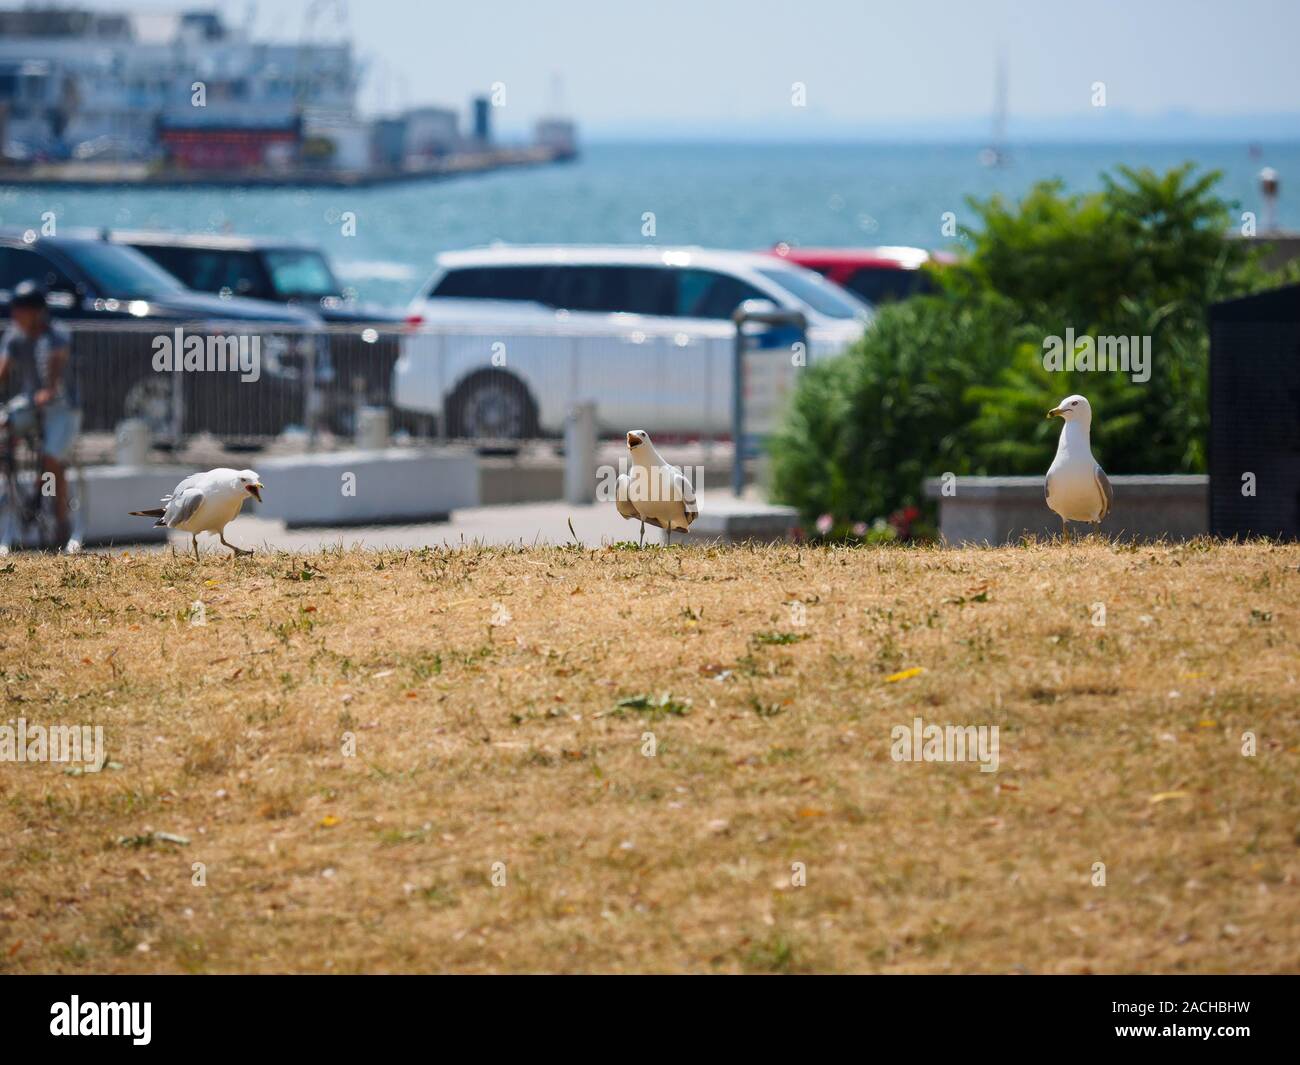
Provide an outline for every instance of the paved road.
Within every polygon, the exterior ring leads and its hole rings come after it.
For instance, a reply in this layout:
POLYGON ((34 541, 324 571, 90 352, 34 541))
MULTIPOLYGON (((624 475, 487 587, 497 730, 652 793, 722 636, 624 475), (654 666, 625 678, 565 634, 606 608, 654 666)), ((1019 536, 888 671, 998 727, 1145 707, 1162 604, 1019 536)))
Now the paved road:
MULTIPOLYGON (((456 511, 449 522, 420 524, 329 528, 286 529, 281 522, 249 516, 238 517, 226 530, 226 540, 243 547, 289 550, 316 550, 324 546, 360 546, 373 549, 395 549, 479 542, 487 544, 536 543, 565 544, 574 542, 567 523, 572 520, 574 529, 584 546, 595 547, 619 540, 637 540, 639 525, 621 518, 611 503, 572 506, 561 502, 472 508, 456 511)), ((200 550, 214 550, 228 554, 213 537, 200 536, 200 550)), ((190 549, 189 534, 171 534, 178 551, 190 549)), ((659 530, 647 529, 646 543, 658 542, 659 530)))

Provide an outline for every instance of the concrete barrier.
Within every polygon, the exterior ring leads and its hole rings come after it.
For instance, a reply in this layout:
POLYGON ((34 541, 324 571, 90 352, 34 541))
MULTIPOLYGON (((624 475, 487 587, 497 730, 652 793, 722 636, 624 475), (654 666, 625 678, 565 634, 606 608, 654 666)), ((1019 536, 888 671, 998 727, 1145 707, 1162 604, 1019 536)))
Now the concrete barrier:
POLYGON ((131 516, 128 511, 150 509, 159 506, 161 496, 170 493, 179 481, 196 471, 190 467, 144 465, 140 466, 100 466, 84 468, 82 472, 81 504, 75 524, 80 526, 83 543, 87 545, 102 545, 120 543, 160 542, 167 539, 168 529, 153 527, 153 518, 131 516))
MULTIPOLYGON (((479 505, 478 459, 472 453, 387 448, 379 451, 355 450, 261 459, 253 464, 266 486, 263 505, 248 501, 242 513, 284 521, 288 527, 369 525, 443 520, 455 509, 479 505)), ((189 466, 90 466, 83 471, 83 508, 78 516, 85 545, 165 541, 168 530, 153 528, 151 519, 129 516, 128 510, 152 508, 184 478, 197 471, 189 466)))
MULTIPOLYGON (((799 528, 798 514, 795 508, 730 496, 710 494, 699 499, 700 513, 688 533, 673 532, 672 541, 678 543, 698 543, 706 541, 737 543, 750 541, 770 543, 793 540, 799 528)), ((661 543, 668 539, 663 531, 655 529, 661 543)))
MULTIPOLYGON (((1027 534, 1050 538, 1061 534, 1061 520, 1046 504, 1043 477, 971 477, 956 477, 946 495, 942 478, 929 478, 924 483, 925 496, 939 501, 941 535, 951 544, 1002 544, 1016 541, 1027 534)), ((1187 539, 1208 533, 1209 478, 1205 475, 1131 475, 1109 477, 1114 495, 1112 511, 1099 528, 1104 534, 1130 540, 1187 539)), ((1072 522, 1071 532, 1079 535, 1096 527, 1072 522)))
POLYGON ((365 525, 444 520, 454 509, 479 505, 479 482, 477 457, 469 453, 395 448, 375 451, 355 450, 260 460, 255 466, 265 485, 264 502, 253 511, 257 516, 282 519, 288 527, 365 525))

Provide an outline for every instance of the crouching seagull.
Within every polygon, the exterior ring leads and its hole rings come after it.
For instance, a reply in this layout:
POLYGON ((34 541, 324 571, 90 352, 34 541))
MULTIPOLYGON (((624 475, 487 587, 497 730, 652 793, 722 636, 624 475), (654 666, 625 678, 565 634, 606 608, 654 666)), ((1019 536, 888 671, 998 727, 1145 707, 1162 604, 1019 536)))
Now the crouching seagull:
POLYGON ((626 442, 632 465, 629 473, 620 474, 616 483, 616 504, 618 512, 625 518, 641 521, 640 546, 644 543, 645 525, 650 524, 665 530, 667 543, 671 544, 671 533, 675 529, 685 532, 699 514, 694 488, 681 470, 666 463, 644 430, 631 430, 626 435, 626 442))
POLYGON ((192 475, 181 481, 170 494, 161 497, 165 507, 129 512, 134 516, 156 517, 155 527, 164 526, 192 534, 192 548, 198 561, 197 535, 202 532, 212 532, 218 535, 221 543, 232 550, 233 556, 253 554, 251 550, 241 549, 230 544, 224 539, 224 529, 239 513, 246 499, 251 496, 260 502, 263 486, 257 473, 249 469, 239 471, 227 468, 219 468, 192 475))
POLYGON ((1046 503, 1062 518, 1063 540, 1069 540, 1067 520, 1100 523, 1110 512, 1113 496, 1109 479, 1091 454, 1090 439, 1091 410, 1088 400, 1081 395, 1072 395, 1061 401, 1059 406, 1048 412, 1047 417, 1061 417, 1063 422, 1056 456, 1048 471, 1045 483, 1046 503))

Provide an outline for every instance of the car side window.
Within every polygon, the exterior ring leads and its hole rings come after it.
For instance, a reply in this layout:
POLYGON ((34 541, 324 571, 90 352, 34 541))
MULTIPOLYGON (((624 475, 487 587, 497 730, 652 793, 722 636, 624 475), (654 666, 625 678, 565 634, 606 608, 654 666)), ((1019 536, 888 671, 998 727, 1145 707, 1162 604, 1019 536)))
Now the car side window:
POLYGON ((228 288, 233 295, 266 298, 271 295, 270 286, 256 256, 246 252, 229 252, 181 247, 161 247, 142 249, 164 269, 178 278, 189 288, 202 292, 218 293, 228 288))
POLYGON ((859 269, 846 280, 845 287, 871 304, 903 299, 929 290, 928 279, 920 270, 894 270, 865 267, 859 269))
POLYGON ((652 316, 666 316, 672 313, 673 299, 672 274, 664 268, 633 266, 566 266, 554 268, 555 289, 551 300, 555 306, 574 311, 636 314, 652 316))
POLYGON ((485 299, 493 300, 547 302, 544 286, 545 267, 489 267, 454 269, 445 274, 429 293, 430 298, 485 299))
POLYGON ((730 319, 735 310, 742 302, 752 299, 771 299, 766 294, 753 286, 736 278, 710 270, 694 269, 678 270, 676 306, 676 316, 713 319, 730 319))

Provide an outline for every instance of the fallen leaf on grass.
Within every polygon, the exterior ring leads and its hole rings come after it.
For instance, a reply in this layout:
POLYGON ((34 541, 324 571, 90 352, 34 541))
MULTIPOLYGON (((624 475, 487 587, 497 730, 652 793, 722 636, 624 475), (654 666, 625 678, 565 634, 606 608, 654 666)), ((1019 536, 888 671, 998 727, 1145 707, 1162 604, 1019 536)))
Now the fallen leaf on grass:
POLYGON ((894 683, 915 677, 923 672, 923 667, 914 667, 894 673, 885 678, 885 683, 894 683))
POLYGON ((1156 804, 1171 800, 1189 798, 1189 793, 1184 791, 1169 791, 1153 794, 1148 801, 1151 804, 1156 804))

